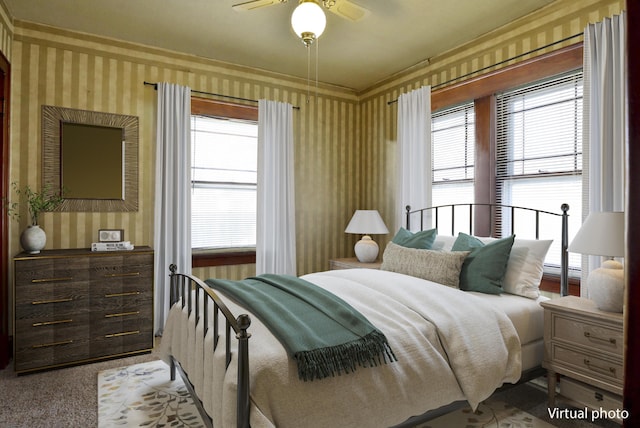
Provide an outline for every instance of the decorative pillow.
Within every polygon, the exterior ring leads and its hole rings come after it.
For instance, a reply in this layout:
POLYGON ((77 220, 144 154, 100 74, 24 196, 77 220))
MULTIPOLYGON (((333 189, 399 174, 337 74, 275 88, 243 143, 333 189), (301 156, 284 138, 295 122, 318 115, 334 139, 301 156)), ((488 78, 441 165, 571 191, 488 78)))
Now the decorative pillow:
POLYGON ((406 229, 401 227, 392 240, 395 244, 408 248, 425 249, 431 249, 437 234, 437 229, 435 229, 420 231, 414 233, 406 229))
POLYGON ((459 283, 460 273, 465 257, 470 253, 466 251, 454 252, 448 252, 408 248, 389 242, 383 254, 383 261, 380 269, 404 274, 428 280, 449 286, 457 288, 459 283))
MULTIPOLYGON (((515 239, 503 281, 503 288, 505 292, 529 298, 536 299, 540 296, 539 286, 543 275, 545 257, 553 241, 552 240, 515 239)), ((480 241, 487 243, 497 240, 495 238, 481 237, 480 241)))
POLYGON ((505 274, 512 246, 514 242, 515 236, 513 235, 509 237, 492 241, 486 244, 476 237, 460 232, 453 246, 452 251, 471 251, 465 260, 460 273, 460 289, 468 291, 476 291, 489 294, 500 294, 503 290, 502 284, 505 274))

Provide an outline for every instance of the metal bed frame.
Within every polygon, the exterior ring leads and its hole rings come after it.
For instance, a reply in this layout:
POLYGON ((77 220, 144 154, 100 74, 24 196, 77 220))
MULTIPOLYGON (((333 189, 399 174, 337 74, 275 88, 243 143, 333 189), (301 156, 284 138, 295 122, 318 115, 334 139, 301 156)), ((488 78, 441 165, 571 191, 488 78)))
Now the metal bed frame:
POLYGON ((515 227, 515 213, 521 210, 535 213, 535 239, 539 240, 540 224, 540 214, 561 217, 561 258, 560 281, 560 291, 562 296, 568 295, 568 216, 569 204, 561 204, 561 213, 516 206, 500 204, 478 203, 462 203, 460 204, 450 204, 412 210, 410 205, 405 206, 406 214, 406 228, 410 229, 412 216, 419 214, 420 226, 420 230, 424 230, 424 225, 425 215, 435 214, 435 227, 438 228, 439 216, 440 212, 444 209, 450 209, 451 217, 451 235, 455 235, 455 221, 456 207, 468 207, 469 211, 469 223, 468 228, 469 234, 473 234, 474 229, 475 212, 475 208, 480 207, 484 207, 488 208, 489 214, 489 225, 491 225, 493 237, 495 231, 493 228, 493 219, 499 215, 498 211, 505 210, 509 212, 511 221, 510 233, 514 235, 515 227))
MULTIPOLYGON (((176 303, 180 302, 182 309, 187 308, 189 317, 195 310, 195 325, 203 318, 204 336, 209 332, 209 305, 213 305, 213 322, 214 338, 212 351, 216 350, 219 343, 220 313, 224 317, 225 339, 225 369, 230 365, 232 359, 231 344, 231 329, 235 333, 238 344, 237 354, 236 358, 238 367, 237 378, 237 428, 249 428, 250 401, 249 390, 249 348, 248 340, 251 336, 247 331, 251 323, 250 317, 244 313, 235 318, 222 300, 213 290, 200 279, 188 274, 177 273, 177 268, 176 264, 170 264, 170 309, 176 303), (199 302, 202 294, 203 308, 201 314, 199 302)), ((201 401, 197 396, 188 378, 181 368, 179 364, 172 356, 170 366, 171 380, 175 380, 176 369, 178 370, 206 425, 212 428, 212 421, 204 409, 201 401)))
MULTIPOLYGON (((170 308, 176 303, 180 302, 182 309, 187 308, 189 317, 195 311, 196 326, 202 317, 204 324, 204 336, 209 332, 209 307, 213 304, 213 328, 214 332, 213 351, 219 346, 220 313, 224 317, 226 368, 234 357, 231 351, 231 330, 234 331, 238 344, 236 359, 237 363, 237 428, 250 428, 249 342, 250 335, 247 331, 251 323, 250 317, 245 313, 235 317, 216 293, 201 280, 191 275, 178 273, 176 265, 172 264, 170 268, 170 308), (202 295, 203 305, 202 314, 198 303, 202 295)), ((491 219, 498 209, 509 209, 512 215, 511 233, 514 229, 514 215, 517 210, 535 211, 536 239, 539 239, 539 219, 541 214, 561 217, 561 294, 566 296, 568 284, 568 213, 569 207, 566 203, 561 206, 562 214, 528 208, 497 204, 471 204, 455 204, 412 210, 410 206, 406 206, 406 228, 410 229, 412 216, 419 216, 421 230, 423 230, 425 216, 432 212, 435 214, 435 224, 437 228, 440 211, 447 208, 451 209, 452 227, 452 235, 455 235, 455 207, 468 205, 470 214, 469 233, 473 232, 474 207, 490 207, 491 219)), ((465 401, 459 401, 436 409, 428 411, 422 415, 409 417, 406 421, 393 428, 414 426, 454 410, 465 404, 465 401)), ((171 356, 171 379, 175 380, 175 372, 179 371, 206 425, 212 428, 212 421, 205 411, 188 378, 176 360, 171 356)), ((521 382, 540 376, 544 371, 539 367, 524 373, 521 382)))

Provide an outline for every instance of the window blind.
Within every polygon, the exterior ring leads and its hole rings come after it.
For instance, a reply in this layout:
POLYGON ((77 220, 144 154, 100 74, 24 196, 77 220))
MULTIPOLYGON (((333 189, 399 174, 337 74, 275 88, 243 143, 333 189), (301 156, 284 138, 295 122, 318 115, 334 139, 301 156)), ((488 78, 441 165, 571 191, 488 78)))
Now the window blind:
POLYGON ((432 113, 432 178, 434 184, 444 184, 456 181, 473 181, 474 171, 475 121, 474 107, 473 102, 432 113))
MULTIPOLYGON (((474 201, 474 171, 475 149, 475 116, 474 103, 470 102, 435 112, 432 115, 432 205, 436 206, 461 203, 470 203, 474 201)), ((438 226, 445 234, 452 229, 450 214, 445 214, 439 219, 438 226)), ((456 224, 469 224, 468 209, 456 212, 456 224)))
POLYGON ((192 248, 197 249, 209 248, 214 249, 224 248, 255 247, 256 239, 256 197, 257 165, 257 123, 252 121, 244 121, 193 115, 192 120, 192 166, 191 170, 192 190, 192 248))
MULTIPOLYGON (((582 71, 578 70, 496 95, 497 116, 496 139, 496 194, 498 203, 541 209, 559 213, 563 202, 570 205, 569 236, 570 241, 581 225, 582 125, 582 109, 583 87, 582 71)), ((550 215, 547 220, 541 219, 541 238, 553 239, 554 241, 547 257, 547 264, 560 266, 560 223, 550 215)), ((497 227, 504 237, 513 231, 520 238, 535 238, 535 230, 526 226, 532 224, 523 219, 515 223, 508 212, 497 214, 497 227)), ((579 270, 580 255, 570 254, 570 266, 579 270)))

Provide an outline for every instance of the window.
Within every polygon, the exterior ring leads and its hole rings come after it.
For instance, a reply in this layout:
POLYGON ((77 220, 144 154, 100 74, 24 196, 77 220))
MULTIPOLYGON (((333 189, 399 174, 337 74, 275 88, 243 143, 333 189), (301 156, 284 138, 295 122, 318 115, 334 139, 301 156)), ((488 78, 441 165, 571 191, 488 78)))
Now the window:
POLYGON ((251 263, 255 261, 256 227, 257 137, 258 133, 257 108, 201 99, 192 98, 191 136, 192 151, 191 172, 192 194, 192 243, 194 267, 241 263, 251 263))
MULTIPOLYGON (((436 206, 461 203, 470 203, 474 201, 474 165, 475 143, 475 123, 474 102, 464 104, 432 113, 432 205, 436 206)), ((444 215, 437 225, 443 231, 451 229, 451 225, 443 222, 449 220, 449 215, 444 215)), ((468 223, 468 211, 464 210, 461 215, 456 217, 456 224, 460 221, 468 223)))
MULTIPOLYGON (((473 100, 475 112, 475 127, 474 194, 478 200, 473 202, 500 203, 510 203, 533 207, 541 202, 521 198, 527 196, 530 190, 524 188, 525 180, 534 177, 522 174, 509 177, 507 173, 498 178, 496 164, 499 159, 505 160, 507 152, 497 153, 496 139, 503 139, 510 131, 506 118, 499 118, 496 103, 497 94, 505 95, 514 88, 536 87, 538 82, 548 82, 556 76, 567 77, 571 71, 581 69, 583 62, 583 48, 581 42, 521 61, 513 66, 507 66, 495 72, 490 72, 457 84, 448 85, 433 91, 431 95, 431 105, 435 112, 473 100), (515 192, 508 189, 515 186, 515 192)), ((579 228, 581 216, 581 190, 574 191, 564 181, 579 182, 581 149, 574 153, 577 167, 575 171, 556 171, 550 168, 547 174, 541 174, 539 178, 556 179, 553 189, 547 188, 549 197, 553 192, 559 197, 549 203, 550 212, 559 213, 561 203, 570 203, 569 220, 569 240, 579 228)), ((489 233, 490 229, 500 226, 503 233, 509 233, 511 224, 508 218, 492 218, 488 216, 477 223, 482 233, 489 233)), ((546 225, 541 225, 541 237, 555 240, 548 259, 551 263, 559 263, 560 240, 557 221, 552 224, 551 236, 544 236, 546 225)), ((546 275, 540 287, 545 291, 558 293, 560 289, 558 277, 546 275)), ((571 120, 576 139, 571 142, 579 143, 581 115, 577 109, 571 120)), ((535 231, 519 229, 528 220, 522 219, 514 224, 516 234, 523 239, 534 235, 535 231)), ((579 295, 579 282, 571 278, 569 282, 569 294, 579 295)), ((580 256, 570 253, 570 266, 580 266, 575 258, 580 256)), ((575 105, 576 109, 581 102, 578 96, 575 105)), ((503 173, 508 167, 502 166, 503 173)), ((527 116, 523 111, 521 116, 527 116)), ((526 133, 531 129, 525 128, 526 133)))
MULTIPOLYGON (((562 203, 568 203, 570 207, 570 241, 581 225, 582 169, 582 103, 583 91, 582 71, 577 71, 529 85, 497 95, 496 178, 497 203, 545 209, 557 213, 562 203)), ((555 234, 546 238, 555 238, 546 261, 547 264, 560 266, 560 241, 555 234)), ((504 236, 511 232, 511 219, 500 216, 498 226, 504 236)), ((535 237, 535 230, 519 228, 516 222, 514 229, 516 235, 526 239, 535 237)), ((581 268, 579 255, 570 253, 570 266, 575 269, 581 268)), ((544 225, 544 215, 541 219, 541 231, 554 230, 552 224, 544 225)), ((548 222, 556 221, 549 217, 548 222)), ((519 224, 529 223, 522 220, 519 224)))

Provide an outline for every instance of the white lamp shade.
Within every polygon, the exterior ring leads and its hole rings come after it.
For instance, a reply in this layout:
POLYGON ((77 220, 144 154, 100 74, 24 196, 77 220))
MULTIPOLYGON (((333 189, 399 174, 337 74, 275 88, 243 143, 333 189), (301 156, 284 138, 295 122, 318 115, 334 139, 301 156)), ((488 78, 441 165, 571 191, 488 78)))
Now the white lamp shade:
POLYGON ((320 37, 324 30, 326 25, 326 17, 322 9, 323 8, 313 1, 304 1, 297 6, 291 17, 291 24, 294 31, 298 36, 302 38, 304 33, 312 33, 316 39, 320 37))
POLYGON ((572 241, 568 248, 569 251, 583 254, 604 256, 611 257, 624 257, 625 247, 625 239, 624 234, 625 225, 624 212, 591 212, 572 241))
POLYGON ((361 234, 387 234, 389 232, 380 215, 377 210, 356 210, 352 218, 346 228, 344 233, 361 234))

